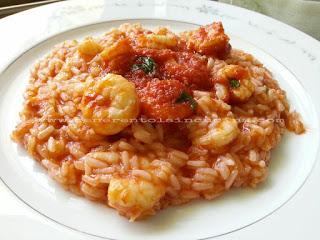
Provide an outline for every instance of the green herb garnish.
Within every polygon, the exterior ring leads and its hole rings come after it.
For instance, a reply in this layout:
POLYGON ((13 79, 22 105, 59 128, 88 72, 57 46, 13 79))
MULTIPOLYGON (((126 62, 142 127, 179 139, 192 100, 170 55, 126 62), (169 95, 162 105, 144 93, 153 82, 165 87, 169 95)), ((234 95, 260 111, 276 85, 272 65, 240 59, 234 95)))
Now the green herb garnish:
POLYGON ((229 83, 232 88, 239 88, 240 86, 240 81, 236 79, 231 79, 230 78, 229 83))
POLYGON ((191 95, 184 91, 183 91, 180 96, 176 99, 176 103, 178 103, 189 102, 193 111, 195 110, 197 106, 197 102, 195 101, 191 95))
POLYGON ((132 66, 132 69, 133 71, 140 70, 144 71, 147 74, 153 73, 155 70, 156 65, 154 60, 150 57, 140 57, 137 59, 137 63, 132 66))

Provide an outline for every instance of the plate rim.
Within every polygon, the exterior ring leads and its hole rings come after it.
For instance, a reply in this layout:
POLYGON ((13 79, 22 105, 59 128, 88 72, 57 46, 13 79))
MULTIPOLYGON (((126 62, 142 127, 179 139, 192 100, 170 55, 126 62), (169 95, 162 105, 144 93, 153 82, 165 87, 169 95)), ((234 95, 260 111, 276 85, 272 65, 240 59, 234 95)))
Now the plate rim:
MULTIPOLYGON (((70 28, 52 35, 47 36, 30 47, 25 47, 23 51, 21 51, 19 55, 15 55, 12 59, 6 59, 7 64, 4 69, 0 69, 0 75, 4 72, 17 60, 23 55, 34 48, 53 37, 57 36, 66 32, 72 31, 83 27, 90 26, 96 24, 100 24, 106 21, 98 21, 92 24, 92 22, 86 25, 77 26, 73 28, 70 28)), ((243 227, 223 234, 217 235, 213 237, 201 238, 202 239, 210 239, 221 236, 229 234, 255 224, 255 223, 264 219, 272 214, 283 206, 293 198, 300 190, 305 184, 313 171, 316 164, 319 160, 319 156, 320 150, 318 145, 317 155, 312 168, 307 177, 300 186, 297 190, 289 199, 276 209, 260 219, 254 222, 243 227)), ((17 195, 5 182, 0 175, 0 179, 8 188, 13 194, 25 204, 38 213, 56 223, 74 231, 82 233, 88 235, 105 239, 116 240, 112 238, 108 238, 96 235, 78 230, 59 222, 40 212, 34 208, 17 195)), ((269 55, 290 71, 290 73, 294 75, 303 88, 305 86, 300 83, 299 79, 293 71, 279 59, 265 51, 265 50, 255 45, 257 47, 264 52, 269 55)), ((285 25, 295 31, 303 34, 311 39, 315 41, 319 44, 319 48, 320 50, 320 45, 318 41, 312 37, 290 26, 285 24, 278 21, 280 23, 285 25)), ((123 19, 125 18, 115 19, 109 20, 108 22, 112 21, 125 20, 139 20, 139 18, 133 17, 134 18, 123 19)), ((53 7, 49 5, 37 8, 37 11, 41 11, 42 8, 53 7)), ((177 20, 168 19, 162 18, 151 18, 153 19, 177 21, 177 20)), ((29 12, 25 16, 32 13, 34 9, 30 9, 24 13, 29 12)), ((319 113, 314 107, 314 111, 319 119, 319 113)), ((201 1, 211 5, 214 2, 208 1, 201 1)), ((60 2, 51 5, 57 5, 61 4, 63 6, 65 2, 60 2)), ((80 4, 80 2, 72 1, 75 5, 80 4)), ((185 23, 196 24, 195 22, 190 22, 186 21, 185 23)), ((259 14, 259 13, 254 12, 246 10, 254 14, 259 14)), ((269 18, 275 20, 264 15, 260 14, 261 16, 269 18)), ((306 91, 306 92, 309 98, 309 93, 306 91)), ((319 122, 318 126, 319 128, 320 124, 319 122)), ((239 8, 238 6, 234 8, 239 8)), ((145 17, 141 19, 146 19, 145 17)), ((312 99, 310 95, 310 100, 312 99)))

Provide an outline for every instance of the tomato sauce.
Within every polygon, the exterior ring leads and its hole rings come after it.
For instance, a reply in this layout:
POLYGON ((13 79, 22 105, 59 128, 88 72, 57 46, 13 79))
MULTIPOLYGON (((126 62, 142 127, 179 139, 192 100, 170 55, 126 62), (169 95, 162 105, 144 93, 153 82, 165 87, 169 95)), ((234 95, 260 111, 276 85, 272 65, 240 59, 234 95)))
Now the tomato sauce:
POLYGON ((195 53, 180 51, 175 51, 168 49, 157 49, 135 48, 132 54, 118 57, 108 63, 105 72, 111 72, 122 75, 130 81, 134 82, 141 104, 141 112, 148 117, 159 120, 177 119, 182 119, 192 115, 194 110, 188 101, 177 103, 177 100, 182 93, 187 93, 192 95, 192 90, 210 90, 212 81, 210 73, 207 67, 207 58, 195 53), (148 74, 141 69, 133 69, 133 65, 136 64, 139 57, 150 57, 154 62, 154 70, 148 74))
MULTIPOLYGON (((132 50, 129 54, 119 56, 106 64, 105 72, 112 72, 123 76, 130 81, 134 83, 140 100, 141 113, 149 118, 167 120, 179 118, 182 119, 189 117, 195 112, 194 105, 195 101, 191 99, 193 90, 201 90, 210 91, 214 89, 213 83, 214 83, 213 77, 207 65, 210 54, 221 56, 220 51, 228 55, 230 46, 228 42, 228 38, 224 33, 220 25, 208 25, 208 27, 198 29, 193 35, 195 41, 205 39, 210 46, 195 44, 187 43, 188 39, 178 38, 178 44, 174 47, 157 49, 153 48, 141 47, 137 42, 135 37, 129 36, 132 50), (216 38, 217 46, 212 46, 210 37, 216 38), (182 96, 186 97, 177 101, 182 96)), ((142 33, 135 33, 135 35, 144 34, 149 34, 144 32, 142 33)))

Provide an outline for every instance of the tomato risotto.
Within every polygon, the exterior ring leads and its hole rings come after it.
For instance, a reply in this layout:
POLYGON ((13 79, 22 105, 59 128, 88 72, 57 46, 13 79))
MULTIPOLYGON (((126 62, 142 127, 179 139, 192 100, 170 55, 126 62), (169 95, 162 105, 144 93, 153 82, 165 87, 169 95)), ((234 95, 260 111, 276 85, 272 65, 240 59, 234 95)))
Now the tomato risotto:
POLYGON ((69 191, 109 206, 132 221, 153 215, 159 210, 172 205, 180 205, 199 198, 210 200, 216 198, 232 188, 253 187, 267 179, 270 153, 280 142, 286 129, 300 135, 305 129, 298 113, 291 112, 284 92, 266 68, 250 54, 232 48, 221 23, 217 22, 197 29, 176 34, 163 26, 151 32, 138 24, 124 24, 98 37, 88 37, 80 41, 67 41, 54 47, 51 53, 34 65, 24 97, 25 101, 20 116, 21 120, 12 134, 12 138, 23 146, 29 154, 46 168, 49 175, 69 191))

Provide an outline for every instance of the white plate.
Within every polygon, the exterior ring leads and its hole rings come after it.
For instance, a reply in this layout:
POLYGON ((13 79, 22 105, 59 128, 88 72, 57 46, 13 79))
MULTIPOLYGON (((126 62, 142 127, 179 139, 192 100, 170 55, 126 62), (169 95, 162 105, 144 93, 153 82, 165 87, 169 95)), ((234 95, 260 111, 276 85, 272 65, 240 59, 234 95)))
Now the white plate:
MULTIPOLYGON (((268 18, 242 9, 210 2, 191 1, 187 4, 182 1, 156 1, 92 1, 88 2, 74 1, 55 4, 26 12, 0 22, 0 31, 14 27, 15 30, 0 40, 0 51, 3 55, 0 62, 0 165, 0 175, 3 182, 17 197, 43 216, 62 226, 65 232, 73 228, 73 234, 79 233, 83 236, 95 236, 111 239, 140 239, 142 235, 148 239, 200 239, 224 235, 246 227, 266 217, 282 206, 297 193, 308 177, 315 163, 319 140, 319 108, 316 104, 319 97, 315 89, 320 86, 316 80, 320 67, 319 62, 320 44, 309 37, 287 26, 268 18), (230 192, 220 199, 212 201, 198 201, 184 206, 172 207, 145 221, 130 223, 111 209, 65 192, 61 187, 48 177, 44 170, 22 150, 10 140, 9 135, 18 120, 18 112, 22 106, 22 94, 26 86, 29 70, 32 64, 51 49, 53 45, 67 39, 78 39, 88 35, 101 34, 111 27, 115 27, 124 22, 140 22, 147 27, 165 25, 176 31, 193 28, 200 24, 208 23, 214 20, 221 20, 230 36, 233 47, 242 49, 252 54, 265 64, 273 73, 287 93, 292 108, 301 113, 308 128, 308 132, 302 136, 286 135, 280 146, 273 154, 270 175, 266 183, 254 190, 244 189, 230 192)), ((0 207, 0 221, 2 215, 0 207)))

